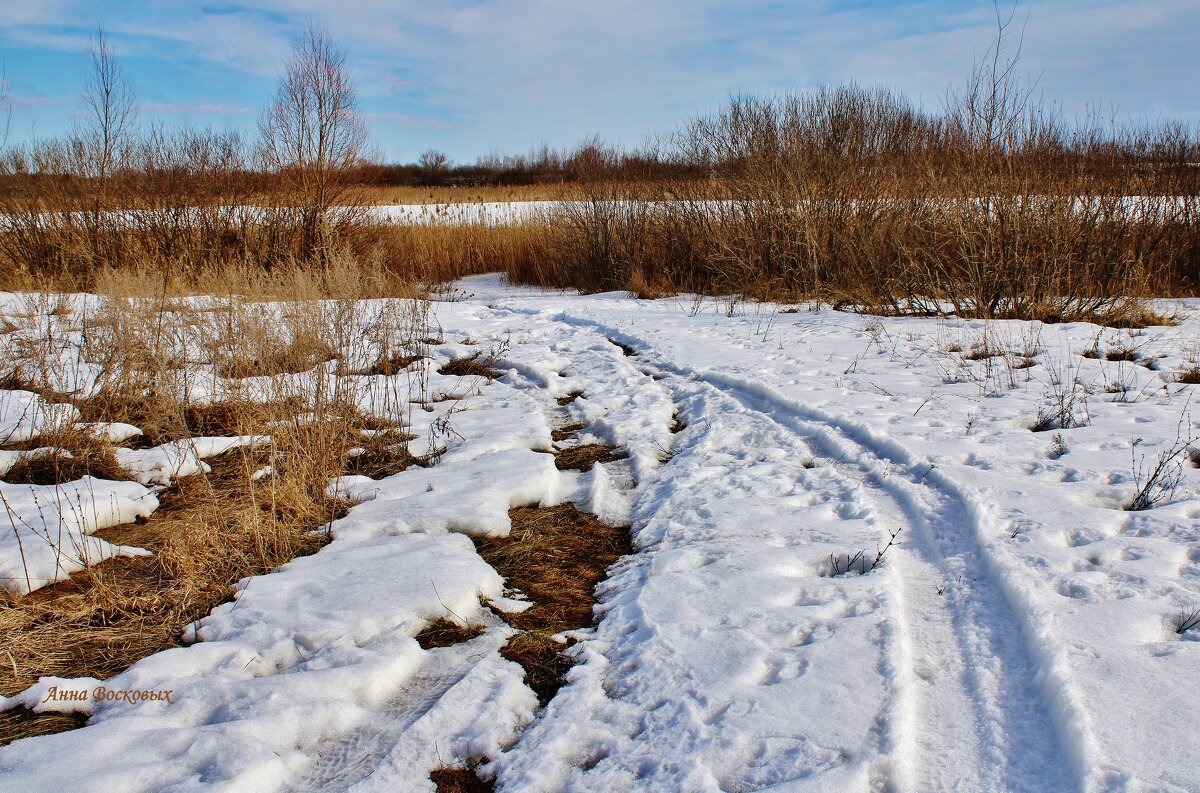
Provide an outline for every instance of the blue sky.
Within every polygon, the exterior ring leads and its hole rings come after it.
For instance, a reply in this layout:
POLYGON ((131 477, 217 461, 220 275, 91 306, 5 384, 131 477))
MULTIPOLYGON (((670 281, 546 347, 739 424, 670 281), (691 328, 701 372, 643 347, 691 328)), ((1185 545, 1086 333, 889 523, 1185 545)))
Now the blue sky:
MULTIPOLYGON (((975 0, 441 0, 256 0, 198 3, 157 0, 6 0, 0 4, 0 47, 13 108, 11 139, 60 134, 77 114, 89 34, 102 25, 149 119, 252 130, 295 33, 311 20, 324 25, 349 52, 364 112, 380 152, 390 161, 410 161, 427 148, 439 148, 459 162, 484 154, 524 152, 541 143, 567 147, 593 134, 628 147, 672 130, 695 113, 712 110, 734 93, 763 94, 849 80, 898 88, 930 108, 937 106, 948 87, 963 82, 975 57, 990 43, 995 23, 991 2, 975 0)), ((1171 118, 1200 123, 1200 0, 1023 0, 1017 22, 1027 20, 1020 70, 1071 117, 1098 105, 1118 121, 1171 118)))

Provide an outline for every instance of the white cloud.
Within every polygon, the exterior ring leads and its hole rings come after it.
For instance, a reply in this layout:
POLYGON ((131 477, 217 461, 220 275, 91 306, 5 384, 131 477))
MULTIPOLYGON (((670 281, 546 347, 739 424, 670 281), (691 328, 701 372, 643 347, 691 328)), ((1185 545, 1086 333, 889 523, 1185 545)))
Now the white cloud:
MULTIPOLYGON (((325 24, 350 51, 367 117, 374 120, 397 155, 435 145, 463 158, 493 148, 517 150, 542 140, 565 145, 593 132, 631 145, 650 132, 669 130, 692 113, 712 109, 732 93, 762 93, 846 80, 891 85, 935 107, 948 86, 965 80, 974 58, 990 43, 995 23, 990 0, 859 0, 855 2, 752 0, 446 0, 370 0, 332 5, 325 0, 252 0, 221 8, 179 8, 177 4, 132 5, 121 11, 59 0, 0 13, 5 38, 59 48, 78 48, 90 25, 103 21, 120 54, 137 54, 273 78, 288 50, 288 37, 310 19, 325 24)), ((1040 80, 1047 99, 1061 102, 1070 114, 1094 100, 1111 100, 1125 113, 1189 116, 1200 103, 1195 75, 1200 61, 1193 39, 1200 26, 1200 4, 1192 0, 1030 0, 1019 10, 1017 23, 1029 16, 1020 71, 1040 80)), ((256 105, 264 97, 246 96, 246 105, 256 105)))

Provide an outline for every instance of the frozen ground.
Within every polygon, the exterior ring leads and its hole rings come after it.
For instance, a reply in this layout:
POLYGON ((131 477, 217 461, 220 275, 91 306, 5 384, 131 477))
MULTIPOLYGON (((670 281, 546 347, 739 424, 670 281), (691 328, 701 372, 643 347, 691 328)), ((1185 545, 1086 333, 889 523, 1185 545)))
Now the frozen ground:
MULTIPOLYGON (((103 684, 110 690, 172 691, 172 702, 47 701, 50 686, 91 690, 98 681, 45 680, 6 704, 85 710, 91 723, 77 731, 16 742, 0 751, 0 790, 428 791, 430 770, 486 757, 481 770, 501 791, 1171 791, 1200 790, 1199 629, 1177 633, 1180 619, 1200 606, 1200 476, 1186 448, 1200 433, 1192 386, 1175 381, 1200 356, 1197 306, 1181 304, 1179 325, 1131 332, 1089 326, 866 317, 832 311, 784 313, 777 307, 685 300, 637 301, 621 295, 576 296, 505 288, 492 277, 462 283, 470 299, 435 307, 447 341, 433 350, 440 361, 489 345, 501 350, 495 383, 430 374, 433 391, 472 393, 450 418, 457 432, 441 462, 377 481, 347 477, 332 485, 358 504, 332 527, 335 540, 320 552, 243 583, 238 597, 190 629, 191 645, 155 655, 103 684), (498 650, 512 631, 480 601, 491 598, 500 612, 523 607, 463 535, 504 535, 510 507, 568 501, 631 529, 635 553, 615 564, 601 588, 595 628, 577 632, 569 681, 544 709, 498 650), (582 439, 621 445, 629 457, 582 474, 556 470, 548 454, 552 423, 582 422, 582 439), (451 647, 423 651, 412 637, 447 611, 491 626, 482 636, 451 647), (1152 509, 1125 511, 1163 455, 1168 463, 1152 509), (852 572, 834 575, 861 550, 852 572), (563 408, 556 398, 583 393, 563 408)), ((73 417, 18 395, 0 420, 18 434, 73 417)), ((169 460, 199 461, 197 448, 142 461, 148 485, 173 475, 169 460)), ((412 414, 418 448, 447 408, 412 414)), ((124 482, 114 519, 133 519, 138 486, 124 482)))

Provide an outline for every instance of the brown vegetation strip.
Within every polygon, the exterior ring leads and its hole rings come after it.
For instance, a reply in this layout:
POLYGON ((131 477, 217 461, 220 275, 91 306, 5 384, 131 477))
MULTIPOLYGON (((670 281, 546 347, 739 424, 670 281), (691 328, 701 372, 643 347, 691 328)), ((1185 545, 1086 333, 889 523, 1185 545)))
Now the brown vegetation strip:
POLYGON ((16 709, 0 713, 0 747, 19 739, 68 731, 86 725, 87 717, 81 714, 35 713, 21 709, 16 709))
POLYGON ((507 537, 475 539, 476 546, 482 557, 506 579, 508 586, 523 593, 535 604, 523 612, 502 615, 509 624, 521 632, 511 638, 501 655, 522 665, 526 672, 526 682, 545 705, 561 685, 561 678, 572 663, 561 655, 564 645, 550 638, 555 634, 592 625, 596 585, 605 578, 607 569, 620 557, 632 551, 627 527, 611 527, 569 504, 550 507, 521 507, 509 511, 513 529, 507 537))
POLYGON ((425 465, 427 461, 412 455, 407 446, 407 441, 413 440, 416 436, 398 431, 392 431, 371 436, 363 436, 362 453, 348 457, 343 469, 345 474, 367 476, 373 479, 381 479, 407 469, 415 465, 425 465))
POLYGON ((572 403, 584 394, 582 391, 574 391, 567 395, 556 399, 556 403, 560 406, 565 406, 572 403))
POLYGON ((584 428, 583 423, 572 423, 556 428, 551 431, 552 440, 557 443, 575 436, 575 433, 584 428))
POLYGON ((422 355, 394 354, 387 357, 381 357, 371 368, 361 373, 367 375, 374 375, 391 376, 404 372, 411 366, 419 361, 423 360, 427 357, 422 355))
POLYGON ((77 480, 87 475, 109 480, 120 481, 132 478, 117 460, 112 445, 86 432, 69 428, 49 433, 20 446, 26 449, 41 447, 50 451, 31 456, 26 456, 14 465, 0 478, 11 484, 53 485, 77 480))
POLYGON ((438 373, 444 375, 465 377, 476 376, 486 378, 489 382, 501 376, 500 372, 479 361, 480 355, 476 354, 468 358, 455 359, 440 367, 438 373))
POLYGON ((575 470, 587 472, 596 462, 605 463, 623 459, 626 455, 613 445, 593 443, 573 447, 557 451, 555 455, 555 465, 560 470, 575 470))

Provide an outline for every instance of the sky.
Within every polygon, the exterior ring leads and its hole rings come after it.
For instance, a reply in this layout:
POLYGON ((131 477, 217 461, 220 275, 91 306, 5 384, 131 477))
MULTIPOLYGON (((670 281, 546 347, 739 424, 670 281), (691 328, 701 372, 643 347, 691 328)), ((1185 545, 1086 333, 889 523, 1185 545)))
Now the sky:
MULTIPOLYGON (((766 95, 849 81, 898 89, 927 109, 938 109, 949 88, 961 86, 996 34, 996 15, 991 0, 424 0, 256 0, 198 3, 145 0, 1 0, 0 49, 11 109, 10 143, 62 134, 78 115, 89 37, 102 27, 138 99, 142 119, 253 131, 259 110, 269 99, 293 37, 311 22, 325 27, 345 50, 358 87, 359 104, 380 154, 388 162, 410 162, 432 147, 465 164, 482 155, 526 152, 541 144, 568 148, 592 136, 628 148, 661 139, 693 116, 713 111, 734 94, 766 95)), ((1117 122, 1174 119, 1200 124, 1200 0, 1020 0, 1013 26, 1013 46, 1024 28, 1018 72, 1071 119, 1096 109, 1117 122)))

